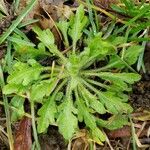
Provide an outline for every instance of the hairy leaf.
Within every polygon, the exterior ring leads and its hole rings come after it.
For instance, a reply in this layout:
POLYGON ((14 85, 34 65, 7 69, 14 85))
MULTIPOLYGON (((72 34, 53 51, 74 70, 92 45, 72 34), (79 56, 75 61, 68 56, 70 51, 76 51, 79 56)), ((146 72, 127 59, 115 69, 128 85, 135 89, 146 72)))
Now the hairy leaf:
POLYGON ((10 94, 14 93, 19 94, 23 94, 27 89, 27 87, 20 84, 10 83, 11 84, 6 84, 3 89, 3 94, 10 94))
POLYGON ((103 79, 113 81, 118 82, 122 81, 127 83, 132 84, 135 82, 140 80, 141 76, 139 74, 131 73, 114 73, 106 72, 103 72, 99 73, 99 76, 103 79))
POLYGON ((47 46, 55 44, 54 43, 54 35, 52 33, 49 29, 43 30, 41 29, 37 26, 36 25, 33 29, 34 32, 38 35, 38 39, 42 42, 47 46))
POLYGON ((52 79, 40 81, 40 83, 35 84, 32 86, 31 93, 31 100, 35 101, 42 102, 43 97, 45 96, 49 96, 54 89, 57 84, 57 79, 53 78, 50 78, 52 79))
POLYGON ((89 113, 89 111, 86 107, 83 102, 83 100, 78 100, 77 102, 79 114, 80 116, 81 114, 87 127, 89 127, 95 136, 96 136, 102 141, 106 140, 105 139, 105 136, 104 135, 97 127, 96 121, 94 116, 93 115, 89 113), (95 131, 98 131, 96 135, 95 131))
POLYGON ((108 120, 104 120, 97 118, 97 124, 102 127, 107 128, 110 130, 114 130, 120 128, 124 127, 123 126, 128 124, 128 117, 127 116, 118 114, 119 115, 115 115, 109 118, 108 120))
POLYGON ((92 108, 97 112, 101 114, 107 113, 106 112, 106 111, 103 104, 100 102, 96 96, 91 94, 88 90, 83 87, 82 86, 81 91, 82 95, 86 102, 88 101, 88 105, 92 108))
POLYGON ((85 16, 84 9, 83 5, 80 5, 77 10, 75 16, 73 17, 72 18, 70 22, 70 27, 69 34, 72 39, 73 43, 73 48, 75 51, 77 41, 79 40, 82 35, 83 31, 83 29, 87 23, 88 21, 87 17, 85 16))
POLYGON ((122 102, 122 98, 119 97, 114 94, 115 93, 109 92, 100 92, 99 97, 101 101, 105 106, 110 113, 114 114, 131 113, 133 111, 132 107, 128 104, 123 102, 124 100, 122 102))
MULTIPOLYGON (((129 64, 127 65, 132 65, 136 63, 137 60, 139 55, 142 51, 143 48, 141 46, 137 45, 129 47, 126 51, 125 49, 123 60, 129 64)), ((125 64, 120 60, 116 57, 114 56, 113 55, 110 59, 109 63, 107 64, 109 65, 114 63, 115 64, 111 66, 113 67, 118 68, 124 68, 125 66, 125 64)))
POLYGON ((21 84, 25 86, 26 86, 30 83, 35 80, 38 80, 43 67, 38 64, 39 63, 33 62, 31 61, 30 63, 32 64, 30 65, 26 63, 18 62, 14 65, 13 69, 14 69, 12 73, 11 73, 7 79, 8 84, 9 83, 16 84, 21 84))
POLYGON ((100 56, 104 56, 103 57, 109 54, 113 54, 115 52, 115 48, 109 41, 105 40, 103 40, 100 34, 100 33, 96 35, 94 36, 96 37, 91 38, 93 39, 88 40, 88 46, 90 49, 90 57, 94 57, 93 58, 100 56))
POLYGON ((77 119, 75 115, 72 112, 72 107, 73 107, 71 102, 70 100, 66 100, 65 103, 63 110, 59 115, 57 121, 60 133, 64 136, 65 139, 70 140, 68 139, 72 138, 73 135, 78 127, 77 123, 77 119))
POLYGON ((48 127, 50 124, 54 124, 55 122, 55 114, 57 111, 56 106, 54 101, 54 97, 50 97, 43 105, 38 111, 38 115, 41 117, 39 117, 37 123, 38 121, 38 124, 37 129, 39 133, 41 133, 45 131, 48 127))
POLYGON ((65 21, 59 21, 59 23, 57 23, 58 28, 59 28, 63 35, 64 41, 65 46, 68 47, 69 47, 68 34, 69 22, 65 21))

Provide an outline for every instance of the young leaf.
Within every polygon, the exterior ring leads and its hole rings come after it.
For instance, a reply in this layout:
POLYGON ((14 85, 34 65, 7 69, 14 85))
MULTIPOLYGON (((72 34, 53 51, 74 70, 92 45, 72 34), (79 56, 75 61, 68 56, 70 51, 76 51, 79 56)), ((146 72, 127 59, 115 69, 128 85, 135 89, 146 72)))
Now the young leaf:
POLYGON ((44 45, 48 47, 54 44, 54 38, 53 34, 49 29, 43 30, 42 30, 37 26, 36 25, 33 29, 34 32, 38 35, 38 39, 43 43, 46 44, 44 45))
POLYGON ((65 43, 66 48, 69 47, 68 34, 69 22, 65 21, 59 21, 61 22, 57 23, 58 28, 59 28, 63 35, 64 41, 64 45, 65 43))
POLYGON ((72 39, 73 43, 73 50, 77 49, 76 48, 76 44, 77 42, 80 38, 82 36, 83 30, 88 21, 88 20, 84 13, 84 9, 83 5, 80 5, 77 9, 76 13, 74 17, 73 16, 71 22, 70 20, 70 25, 69 34, 72 39))
POLYGON ((129 47, 126 51, 124 56, 124 60, 130 65, 134 64, 136 62, 139 55, 142 51, 143 49, 143 47, 138 45, 136 45, 129 47))
POLYGON ((18 110, 16 111, 12 111, 11 116, 11 120, 13 121, 17 121, 17 120, 22 118, 24 114, 24 98, 20 96, 14 96, 11 100, 9 104, 9 105, 14 107, 18 110))
POLYGON ((54 124, 55 123, 55 119, 53 118, 55 118, 55 114, 57 111, 56 106, 54 101, 54 97, 53 96, 49 98, 38 111, 38 115, 41 117, 39 117, 37 123, 38 121, 38 124, 37 129, 39 133, 41 133, 45 131, 48 127, 50 124, 54 124))
POLYGON ((38 27, 37 26, 33 28, 33 31, 38 35, 38 39, 47 47, 52 54, 54 54, 60 58, 64 61, 66 62, 66 60, 62 53, 57 49, 57 47, 54 42, 55 42, 53 33, 48 29, 44 30, 42 30, 38 27))
POLYGON ((64 138, 68 140, 72 138, 73 135, 78 127, 77 123, 77 119, 75 115, 72 112, 72 106, 73 108, 71 101, 72 100, 66 100, 65 103, 66 104, 62 106, 64 106, 62 113, 61 111, 60 113, 57 120, 58 125, 60 133, 64 136, 64 138))
POLYGON ((90 57, 94 57, 93 58, 100 56, 101 54, 103 57, 109 54, 113 54, 115 52, 115 48, 109 41, 105 40, 103 40, 99 32, 96 36, 95 34, 95 37, 91 38, 93 39, 88 40, 88 46, 90 49, 90 57))

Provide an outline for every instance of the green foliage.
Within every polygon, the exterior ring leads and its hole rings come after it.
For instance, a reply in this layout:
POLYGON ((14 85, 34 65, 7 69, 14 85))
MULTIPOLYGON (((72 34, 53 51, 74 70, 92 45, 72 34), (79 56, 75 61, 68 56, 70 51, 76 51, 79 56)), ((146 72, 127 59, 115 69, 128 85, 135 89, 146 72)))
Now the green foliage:
POLYGON ((12 111, 11 116, 11 120, 13 121, 17 121, 17 120, 22 118, 24 114, 24 98, 20 96, 14 96, 11 100, 9 104, 11 106, 19 110, 17 111, 12 111))
POLYGON ((30 59, 34 59, 43 58, 49 55, 50 54, 46 52, 45 47, 42 43, 40 43, 38 44, 38 48, 35 48, 35 44, 31 43, 29 39, 27 38, 25 34, 18 29, 15 29, 16 34, 15 32, 10 38, 9 36, 8 40, 11 41, 15 51, 14 57, 16 57, 21 60, 24 61, 28 61, 30 59))
POLYGON ((70 99, 66 99, 64 102, 62 109, 62 111, 60 111, 60 113, 58 117, 57 121, 59 128, 60 133, 64 136, 65 139, 71 139, 77 128, 78 127, 77 124, 78 121, 76 116, 73 113, 73 108, 72 101, 70 99))
MULTIPOLYGON (((34 32, 36 33, 41 45, 49 50, 48 55, 56 55, 55 65, 45 67, 39 64, 35 56, 35 59, 30 59, 26 62, 22 62, 19 60, 14 63, 12 72, 11 72, 7 79, 7 84, 3 90, 3 94, 13 94, 26 97, 31 102, 39 103, 42 105, 38 112, 37 128, 39 133, 45 132, 49 125, 57 125, 61 134, 68 140, 72 138, 78 129, 78 122, 82 122, 89 131, 89 135, 98 143, 105 140, 105 136, 101 128, 105 127, 109 129, 115 129, 127 124, 127 118, 124 114, 132 113, 133 108, 127 103, 128 99, 127 92, 131 91, 131 85, 140 79, 140 74, 127 72, 127 64, 130 68, 135 63, 141 50, 141 46, 137 45, 129 47, 125 50, 118 52, 120 44, 124 44, 125 40, 122 36, 119 41, 119 36, 107 38, 103 38, 103 33, 98 33, 86 35, 83 31, 85 27, 88 31, 88 21, 85 15, 83 6, 81 5, 77 10, 75 15, 67 22, 64 21, 57 23, 64 37, 64 43, 66 47, 71 46, 68 40, 69 35, 72 39, 73 49, 64 54, 62 54, 55 44, 54 35, 49 29, 45 30, 42 30, 38 27, 34 27, 34 32), (107 113, 111 114, 111 117, 104 121, 103 118, 97 118, 96 116, 107 113), (77 44, 81 37, 84 39, 83 47, 81 47, 77 44), (122 116, 124 117, 123 121, 118 121, 122 116), (118 68, 115 71, 111 68, 118 68), (96 65, 96 69, 92 68, 96 65), (119 57, 121 59, 115 59, 119 57)), ((32 45, 27 45, 32 48, 36 51, 35 47, 32 45)), ((10 40, 14 42, 14 38, 10 40)))
POLYGON ((23 84, 21 85, 25 86, 29 85, 29 83, 35 80, 38 80, 39 78, 39 76, 42 71, 43 67, 38 64, 35 60, 29 60, 27 65, 27 63, 18 62, 14 64, 16 65, 13 66, 13 71, 9 77, 8 76, 7 82, 11 84, 18 84, 16 85, 23 84))
POLYGON ((115 115, 111 117, 107 120, 98 119, 96 120, 98 125, 102 127, 106 128, 110 130, 113 130, 123 127, 123 126, 128 124, 128 120, 127 116, 118 114, 116 115, 115 115))
POLYGON ((38 111, 38 115, 41 117, 39 117, 37 122, 38 124, 37 128, 39 133, 46 132, 44 131, 48 128, 49 124, 51 124, 55 123, 55 114, 57 111, 54 99, 53 97, 50 97, 43 105, 38 111))
MULTIPOLYGON (((126 49, 124 53, 123 60, 129 64, 127 65, 131 65, 135 64, 136 60, 137 62, 138 57, 142 51, 143 47, 142 49, 142 46, 136 45, 134 45, 126 49)), ((123 61, 122 61, 115 56, 111 56, 110 60, 109 61, 108 65, 113 64, 112 67, 117 68, 122 68, 126 67, 126 66, 123 61)))
POLYGON ((144 3, 142 2, 138 4, 136 4, 135 0, 121 0, 124 5, 123 7, 114 5, 112 5, 113 10, 114 10, 120 13, 134 17, 138 15, 140 16, 137 18, 149 18, 150 11, 149 10, 150 7, 149 4, 144 3))
POLYGON ((32 86, 31 93, 31 100, 40 102, 40 101, 42 102, 44 96, 49 96, 51 94, 55 87, 57 83, 56 80, 58 79, 53 78, 49 80, 43 80, 36 84, 36 83, 32 86))
POLYGON ((70 23, 69 35, 71 36, 73 43, 73 50, 77 49, 76 48, 76 44, 78 40, 79 40, 82 35, 83 31, 83 29, 87 23, 88 21, 87 17, 85 15, 84 9, 83 5, 80 5, 77 10, 76 13, 76 15, 75 16, 71 18, 70 23))
POLYGON ((59 21, 59 23, 57 23, 57 25, 63 35, 64 41, 64 45, 67 47, 69 47, 68 34, 69 22, 65 21, 59 21))

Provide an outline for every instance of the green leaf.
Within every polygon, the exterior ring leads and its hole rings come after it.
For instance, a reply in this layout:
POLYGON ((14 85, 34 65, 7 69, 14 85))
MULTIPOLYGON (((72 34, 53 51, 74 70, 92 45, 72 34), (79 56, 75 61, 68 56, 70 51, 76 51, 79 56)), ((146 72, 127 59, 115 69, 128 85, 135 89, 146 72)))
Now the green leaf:
POLYGON ((5 85, 3 89, 3 94, 13 94, 11 93, 23 94, 27 89, 28 88, 20 84, 11 83, 6 85, 5 85))
POLYGON ((112 45, 109 41, 102 39, 101 34, 102 33, 99 33, 89 40, 87 40, 88 44, 88 46, 90 49, 90 57, 94 57, 92 58, 96 57, 100 56, 100 55, 104 57, 105 56, 109 54, 113 54, 115 52, 115 48, 114 45, 112 45))
POLYGON ((115 92, 119 92, 120 91, 121 92, 121 91, 131 91, 132 88, 129 87, 128 84, 126 84, 124 81, 118 80, 117 81, 116 80, 111 80, 112 83, 111 84, 108 88, 109 91, 115 91, 115 92), (116 82, 115 81, 116 81, 116 82))
POLYGON ((50 29, 43 30, 41 29, 37 26, 35 26, 34 28, 33 26, 33 31, 39 36, 37 37, 43 44, 44 42, 45 46, 49 47, 50 46, 54 44, 54 36, 52 32, 51 33, 50 29))
POLYGON ((122 98, 118 97, 115 93, 109 92, 99 92, 99 97, 101 101, 105 106, 110 113, 115 114, 130 113, 134 110, 133 109, 129 104, 125 103, 124 102, 124 98, 122 102, 122 98))
POLYGON ((104 120, 97 118, 97 124, 101 127, 102 127, 106 128, 110 130, 114 130, 120 128, 124 127, 123 126, 128 124, 128 117, 127 116, 118 114, 119 115, 115 115, 111 117, 107 120, 104 120))
POLYGON ((108 90, 113 91, 117 91, 115 92, 122 91, 131 91, 131 89, 128 84, 133 84, 135 82, 140 80, 141 76, 139 74, 133 73, 116 73, 106 72, 102 72, 98 74, 100 75, 99 76, 100 78, 110 82, 110 87, 109 85, 108 90))
POLYGON ((143 47, 138 45, 134 45, 136 46, 132 46, 130 47, 125 51, 124 60, 130 65, 134 64, 136 62, 139 55, 142 51, 143 49, 143 47))
POLYGON ((12 73, 8 76, 7 81, 8 83, 17 84, 21 84, 25 86, 26 86, 30 83, 35 80, 38 80, 43 67, 41 66, 36 62, 35 61, 31 62, 31 60, 27 61, 33 63, 31 64, 30 65, 26 63, 18 62, 13 66, 13 70, 14 69, 12 73))
POLYGON ((55 114, 57 111, 56 106, 54 101, 54 97, 53 96, 49 98, 38 111, 38 115, 40 116, 37 121, 38 125, 37 127, 38 133, 40 133, 45 132, 45 131, 48 127, 50 124, 54 124, 55 123, 55 119, 53 118, 55 118, 55 114))
POLYGON ((91 114, 90 114, 88 109, 86 107, 83 102, 83 100, 79 100, 79 98, 77 102, 78 108, 78 112, 81 117, 81 114, 87 127, 89 127, 94 135, 98 137, 101 141, 104 141, 105 140, 105 136, 104 135, 97 127, 96 121, 95 117, 91 114), (97 133, 97 135, 95 131, 99 131, 97 133))
MULTIPOLYGON (((28 39, 26 39, 27 37, 23 37, 23 40, 22 39, 21 37, 22 37, 22 35, 17 35, 15 34, 13 35, 13 38, 18 38, 19 40, 22 40, 20 43, 17 41, 16 42, 12 42, 13 45, 15 50, 15 57, 17 57, 18 59, 22 61, 27 61, 28 59, 34 59, 34 58, 37 59, 37 58, 42 58, 49 55, 49 53, 45 51, 45 46, 43 45, 43 43, 38 44, 38 49, 34 48, 34 46, 30 45, 27 43, 26 42, 29 42, 29 40, 28 39), (25 42, 23 43, 22 41, 24 40, 25 42)), ((21 32, 22 33, 22 32, 21 32)), ((12 38, 12 37, 11 37, 12 38)), ((32 44, 32 43, 31 43, 32 44)))
POLYGON ((97 97, 89 92, 86 88, 82 87, 80 90, 82 94, 82 95, 86 102, 88 101, 88 105, 92 108, 97 112, 101 114, 107 113, 106 112, 106 111, 103 104, 99 101, 97 97))
POLYGON ((38 36, 37 38, 48 48, 51 53, 57 56, 62 59, 62 60, 66 62, 66 59, 63 55, 57 48, 57 47, 54 42, 55 42, 54 36, 52 32, 51 33, 50 29, 42 30, 38 27, 36 25, 33 29, 33 30, 38 36))
POLYGON ((68 34, 69 22, 65 21, 59 21, 59 23, 57 23, 57 25, 63 35, 64 41, 65 46, 68 47, 69 47, 68 34))
POLYGON ((115 46, 122 44, 126 43, 125 42, 125 37, 121 36, 117 36, 116 38, 116 35, 111 35, 113 36, 110 36, 108 40, 115 46))
POLYGON ((132 84, 135 82, 140 80, 141 76, 139 74, 133 73, 117 73, 105 72, 101 72, 100 74, 99 72, 99 77, 101 77, 103 79, 111 81, 118 82, 122 81, 127 83, 132 84))
POLYGON ((45 96, 49 96, 55 88, 56 84, 57 86, 57 80, 59 79, 52 78, 52 79, 40 81, 40 82, 33 85, 31 89, 31 100, 39 102, 42 102, 43 97, 45 96))
MULTIPOLYGON (((126 51, 125 49, 123 60, 129 64, 127 65, 131 65, 135 64, 138 58, 138 57, 142 51, 143 48, 142 47, 138 45, 136 45, 129 47, 126 51)), ((110 59, 109 63, 107 64, 109 65, 115 63, 112 67, 120 68, 124 68, 125 66, 125 64, 120 60, 116 57, 114 56, 113 55, 110 59)))
POLYGON ((69 34, 72 39, 73 43, 73 50, 77 49, 76 48, 76 44, 77 42, 80 38, 82 36, 83 30, 88 21, 87 17, 85 16, 84 9, 83 5, 80 5, 77 9, 75 16, 73 16, 71 22, 70 20, 70 25, 69 34))
POLYGON ((36 45, 34 44, 33 43, 20 38, 15 37, 11 36, 13 37, 8 37, 8 40, 15 43, 20 44, 23 46, 27 46, 34 47, 36 45))
POLYGON ((106 109, 105 109, 103 104, 98 100, 94 99, 90 99, 90 105, 94 110, 100 114, 102 114, 106 113, 106 109))
POLYGON ((11 100, 9 104, 11 106, 12 106, 17 109, 17 111, 15 110, 12 111, 11 116, 11 120, 15 122, 16 120, 17 122, 17 120, 22 118, 24 114, 24 98, 20 96, 14 96, 11 100))
POLYGON ((63 103, 65 103, 63 110, 59 115, 57 121, 60 133, 64 136, 64 138, 68 140, 72 138, 73 136, 73 135, 78 127, 77 123, 78 123, 76 116, 72 113, 72 106, 73 108, 71 101, 69 100, 67 100, 63 103))

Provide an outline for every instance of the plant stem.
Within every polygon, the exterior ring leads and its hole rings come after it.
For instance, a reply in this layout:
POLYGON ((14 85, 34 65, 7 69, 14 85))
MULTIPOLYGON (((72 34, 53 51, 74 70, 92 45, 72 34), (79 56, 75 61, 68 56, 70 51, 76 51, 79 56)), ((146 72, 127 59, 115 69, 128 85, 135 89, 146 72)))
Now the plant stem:
MULTIPOLYGON (((6 122, 7 130, 8 138, 9 142, 10 150, 14 150, 13 143, 14 142, 13 139, 12 131, 11 127, 11 123, 10 114, 8 101, 7 96, 3 95, 2 95, 4 103, 4 107, 6 116, 6 122)), ((1 65, 0 66, 0 82, 1 88, 2 90, 5 84, 4 80, 3 71, 1 65)))
POLYGON ((134 125, 132 121, 131 115, 129 115, 129 119, 131 123, 131 130, 132 134, 133 146, 133 150, 137 150, 135 137, 136 137, 134 125))
MULTIPOLYGON (((129 36, 130 30, 130 26, 128 26, 127 30, 126 30, 124 43, 128 43, 127 42, 129 36)), ((126 52, 126 47, 124 45, 122 49, 121 59, 124 60, 125 50, 126 52)))
POLYGON ((41 149, 40 146, 38 139, 36 128, 35 119, 34 105, 34 102, 31 101, 31 110, 32 122, 33 134, 36 145, 37 150, 40 150, 41 149))

